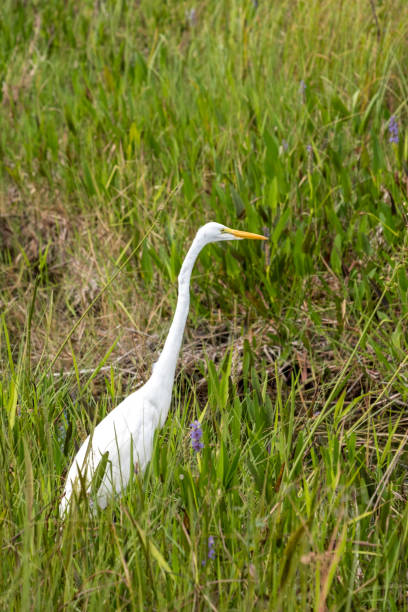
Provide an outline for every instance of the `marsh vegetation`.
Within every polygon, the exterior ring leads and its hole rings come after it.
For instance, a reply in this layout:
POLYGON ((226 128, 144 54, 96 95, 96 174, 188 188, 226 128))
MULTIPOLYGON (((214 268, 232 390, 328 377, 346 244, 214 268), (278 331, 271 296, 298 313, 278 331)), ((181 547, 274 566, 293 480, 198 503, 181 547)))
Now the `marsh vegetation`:
POLYGON ((1 100, 0 111, 1 376, 0 443, 0 604, 3 609, 40 610, 154 609, 159 610, 407 610, 407 483, 408 150, 407 113, 408 86, 408 8, 405 0, 365 2, 322 0, 163 2, 126 0, 30 2, 3 0, 0 41, 1 100), (169 418, 155 440, 153 458, 144 476, 137 475, 125 495, 93 518, 82 504, 63 525, 57 513, 65 475, 76 451, 92 427, 147 377, 165 338, 177 298, 177 273, 197 227, 210 220, 271 236, 263 249, 251 243, 205 247, 193 275, 191 308, 169 418), (199 418, 202 429, 198 453, 191 447, 190 424, 199 418))

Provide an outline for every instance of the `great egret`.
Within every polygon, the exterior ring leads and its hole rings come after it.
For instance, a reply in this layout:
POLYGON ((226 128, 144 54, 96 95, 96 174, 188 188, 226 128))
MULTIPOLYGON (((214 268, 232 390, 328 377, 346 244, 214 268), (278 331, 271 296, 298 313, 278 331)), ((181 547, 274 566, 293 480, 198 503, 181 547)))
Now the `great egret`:
POLYGON ((185 258, 178 277, 178 300, 173 320, 161 354, 154 366, 151 376, 145 385, 127 397, 97 425, 93 433, 84 441, 74 459, 67 476, 64 492, 60 505, 60 514, 64 515, 70 504, 74 491, 78 494, 83 490, 89 495, 93 487, 96 503, 103 509, 112 495, 119 494, 127 486, 132 471, 143 471, 151 458, 155 428, 163 426, 169 410, 177 360, 189 309, 189 291, 191 274, 197 256, 207 243, 233 240, 250 239, 267 240, 264 236, 243 231, 231 229, 213 221, 200 228, 185 258))

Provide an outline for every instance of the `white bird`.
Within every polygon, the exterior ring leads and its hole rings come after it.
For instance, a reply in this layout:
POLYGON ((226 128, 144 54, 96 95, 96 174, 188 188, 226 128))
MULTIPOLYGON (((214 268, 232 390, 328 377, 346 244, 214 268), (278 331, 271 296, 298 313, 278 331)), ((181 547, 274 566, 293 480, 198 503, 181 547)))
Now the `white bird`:
POLYGON ((243 231, 231 229, 214 221, 200 228, 185 258, 178 277, 178 299, 175 314, 164 347, 148 381, 139 389, 127 397, 98 424, 91 435, 84 441, 74 459, 67 476, 63 496, 60 503, 60 515, 63 516, 69 508, 72 498, 84 493, 94 499, 101 509, 105 508, 111 496, 122 493, 128 483, 132 472, 143 472, 151 458, 155 430, 164 425, 170 405, 176 365, 188 313, 190 296, 189 292, 192 269, 199 253, 207 243, 231 240, 251 239, 266 240, 264 236, 243 231))

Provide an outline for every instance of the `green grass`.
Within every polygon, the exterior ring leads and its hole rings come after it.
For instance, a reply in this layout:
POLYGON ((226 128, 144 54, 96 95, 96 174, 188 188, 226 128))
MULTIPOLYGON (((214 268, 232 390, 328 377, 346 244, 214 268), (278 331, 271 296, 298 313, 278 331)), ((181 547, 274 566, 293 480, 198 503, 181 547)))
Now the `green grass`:
POLYGON ((0 28, 0 246, 1 307, 0 506, 0 607, 12 610, 180 609, 243 610, 407 610, 407 355, 408 275, 407 268, 408 112, 408 8, 404 0, 387 3, 324 0, 267 2, 205 1, 201 3, 145 1, 22 2, 3 0, 0 28), (133 482, 124 496, 94 518, 80 506, 63 525, 57 513, 65 475, 76 449, 95 424, 147 377, 167 332, 175 302, 179 266, 198 226, 211 220, 271 236, 269 242, 206 247, 194 271, 190 314, 169 419, 156 438, 154 455, 146 474, 133 482), (205 448, 197 457, 190 448, 189 422, 202 418, 205 448), (389 142, 388 124, 393 115, 399 124, 399 144, 389 142), (208 535, 215 536, 216 559, 208 560, 208 535))

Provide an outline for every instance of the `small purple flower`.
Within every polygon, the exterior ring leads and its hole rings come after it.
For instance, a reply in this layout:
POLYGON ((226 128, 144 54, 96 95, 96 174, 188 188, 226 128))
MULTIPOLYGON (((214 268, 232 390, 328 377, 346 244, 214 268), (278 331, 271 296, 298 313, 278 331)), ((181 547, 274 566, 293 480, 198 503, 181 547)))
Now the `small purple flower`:
POLYGON ((190 431, 191 441, 192 447, 195 452, 199 452, 204 446, 203 442, 201 440, 203 433, 200 422, 196 420, 190 424, 191 432, 190 431))
POLYGON ((194 7, 189 10, 186 10, 185 12, 186 18, 189 23, 190 26, 195 26, 197 23, 197 16, 195 7, 194 7))
POLYGON ((212 560, 215 559, 216 554, 215 551, 214 538, 213 536, 209 536, 208 539, 208 558, 212 560))
POLYGON ((287 141, 286 140, 282 140, 282 147, 284 152, 287 152, 289 146, 287 141))
POLYGON ((312 146, 313 145, 309 144, 307 146, 306 144, 306 149, 309 154, 312 154, 313 148, 312 150, 312 146))
POLYGON ((389 142, 392 143, 398 144, 399 140, 399 133, 398 124, 394 115, 391 115, 389 123, 388 128, 390 136, 389 138, 389 142))

